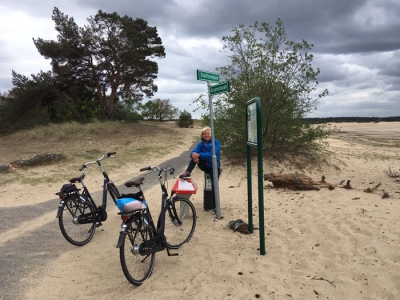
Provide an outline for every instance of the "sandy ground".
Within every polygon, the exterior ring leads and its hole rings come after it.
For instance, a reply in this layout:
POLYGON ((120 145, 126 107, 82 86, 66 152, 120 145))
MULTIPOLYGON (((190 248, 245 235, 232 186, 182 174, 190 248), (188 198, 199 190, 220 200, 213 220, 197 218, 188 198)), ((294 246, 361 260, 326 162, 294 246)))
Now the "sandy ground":
MULTIPOLYGON (((400 299, 400 183, 387 175, 388 168, 400 173, 400 123, 383 123, 371 124, 344 123, 334 124, 340 131, 328 139, 326 163, 304 165, 300 167, 286 163, 264 162, 264 173, 302 173, 318 181, 324 174, 326 181, 336 186, 334 190, 323 188, 319 191, 295 191, 273 188, 270 182, 264 181, 265 243, 266 255, 260 255, 257 173, 256 163, 253 164, 253 209, 254 233, 247 235, 235 232, 228 226, 228 221, 239 219, 248 220, 246 166, 225 166, 220 179, 220 191, 222 219, 218 221, 211 212, 202 209, 203 191, 202 172, 194 170, 193 177, 199 186, 198 193, 191 197, 198 215, 196 232, 190 242, 179 249, 179 256, 169 258, 165 251, 156 254, 156 263, 152 276, 139 287, 129 284, 122 272, 119 260, 119 252, 115 247, 121 222, 116 207, 109 209, 109 218, 90 243, 82 247, 75 247, 65 241, 61 242, 64 252, 61 256, 43 263, 41 268, 34 271, 20 283, 27 289, 25 299, 241 299, 400 299), (343 180, 351 180, 352 189, 345 189, 338 185, 343 180), (378 183, 382 184, 372 193, 363 192, 367 188, 374 188, 378 183), (389 198, 381 198, 384 192, 389 193, 389 198)), ((54 198, 54 186, 43 185, 41 194, 29 193, 29 197, 20 197, 21 192, 30 192, 21 188, 8 192, 9 198, 19 199, 17 205, 23 205, 25 201, 39 203, 54 198)), ((30 226, 1 233, 0 242, 41 226, 55 226, 54 213, 46 218, 42 216, 31 222, 30 226)), ((159 205, 159 187, 144 188, 154 215, 159 205)), ((2 207, 16 204, 1 198, 2 207)), ((168 153, 168 157, 178 156, 182 149, 168 153)), ((113 174, 122 179, 128 174, 113 174)), ((64 240, 60 232, 59 239, 64 240)))

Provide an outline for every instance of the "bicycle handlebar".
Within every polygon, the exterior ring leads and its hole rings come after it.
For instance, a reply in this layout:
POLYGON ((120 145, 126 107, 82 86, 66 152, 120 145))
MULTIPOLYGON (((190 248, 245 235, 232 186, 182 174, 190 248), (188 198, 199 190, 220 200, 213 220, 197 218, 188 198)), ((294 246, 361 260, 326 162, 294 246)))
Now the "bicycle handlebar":
POLYGON ((171 166, 169 166, 162 168, 164 167, 155 166, 157 167, 147 166, 149 167, 140 168, 140 171, 150 171, 145 174, 150 174, 148 173, 159 171, 161 175, 161 172, 168 172, 169 170, 169 174, 172 175, 174 174, 175 170, 176 169, 171 166))
POLYGON ((111 157, 115 158, 115 156, 111 156, 117 153, 115 151, 113 152, 109 152, 105 153, 102 157, 96 160, 97 161, 88 162, 82 165, 80 169, 79 167, 79 171, 82 171, 86 169, 89 165, 94 164, 99 162, 105 158, 109 158, 111 157))

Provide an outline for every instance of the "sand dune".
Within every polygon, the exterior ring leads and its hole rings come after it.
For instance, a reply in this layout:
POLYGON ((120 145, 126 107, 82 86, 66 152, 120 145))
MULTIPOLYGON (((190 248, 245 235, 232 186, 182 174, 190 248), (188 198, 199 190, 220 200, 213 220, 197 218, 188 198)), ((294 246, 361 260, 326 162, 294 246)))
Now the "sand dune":
MULTIPOLYGON (((285 163, 265 163, 264 172, 303 173, 318 181, 323 174, 327 181, 337 186, 334 190, 324 188, 319 191, 295 191, 273 188, 271 182, 264 182, 265 234, 266 255, 260 255, 259 229, 248 235, 235 232, 227 225, 230 220, 242 219, 247 221, 247 193, 246 166, 225 166, 220 181, 221 210, 223 219, 217 221, 213 213, 202 210, 202 173, 197 169, 192 175, 200 188, 197 194, 190 197, 198 213, 197 228, 191 241, 178 250, 179 256, 169 258, 165 252, 157 253, 155 266, 152 276, 139 287, 129 284, 122 273, 118 251, 115 247, 121 222, 114 207, 109 212, 109 218, 90 243, 82 247, 75 247, 65 241, 61 242, 64 252, 60 257, 46 262, 40 270, 36 270, 21 283, 28 288, 25 299, 255 299, 313 299, 400 299, 400 183, 385 174, 389 167, 400 172, 400 123, 361 124, 343 123, 336 126, 342 131, 329 138, 327 162, 319 165, 306 165, 300 169, 285 163), (336 185, 342 180, 351 180, 352 189, 345 189, 336 185), (379 183, 380 187, 371 194, 363 191, 379 183), (382 199, 383 191, 391 197, 382 199)), ((258 228, 257 168, 253 166, 253 214, 254 226, 258 228)), ((150 189, 144 189, 155 215, 159 204, 160 194, 158 186, 150 189)), ((36 220, 40 226, 58 226, 52 214, 47 224, 41 219, 36 220)), ((2 233, 0 239, 3 243, 7 237, 2 233)))

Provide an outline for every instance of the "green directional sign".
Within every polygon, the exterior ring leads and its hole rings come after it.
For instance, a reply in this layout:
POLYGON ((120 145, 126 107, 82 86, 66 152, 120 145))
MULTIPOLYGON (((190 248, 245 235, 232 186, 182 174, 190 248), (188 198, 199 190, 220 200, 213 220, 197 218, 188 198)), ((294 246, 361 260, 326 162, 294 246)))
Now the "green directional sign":
POLYGON ((229 92, 230 90, 230 85, 228 80, 227 82, 221 83, 216 85, 210 86, 210 96, 222 93, 229 92))
POLYGON ((197 70, 197 79, 199 80, 213 82, 218 83, 220 80, 220 75, 218 74, 213 73, 205 71, 199 70, 197 70))

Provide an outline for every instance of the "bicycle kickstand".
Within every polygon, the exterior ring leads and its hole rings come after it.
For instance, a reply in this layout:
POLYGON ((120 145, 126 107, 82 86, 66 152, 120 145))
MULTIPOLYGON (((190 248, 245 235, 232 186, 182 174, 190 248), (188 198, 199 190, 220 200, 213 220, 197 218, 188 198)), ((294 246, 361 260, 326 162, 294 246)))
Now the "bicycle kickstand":
POLYGON ((168 256, 179 256, 179 253, 172 253, 170 252, 168 247, 166 248, 168 256))

